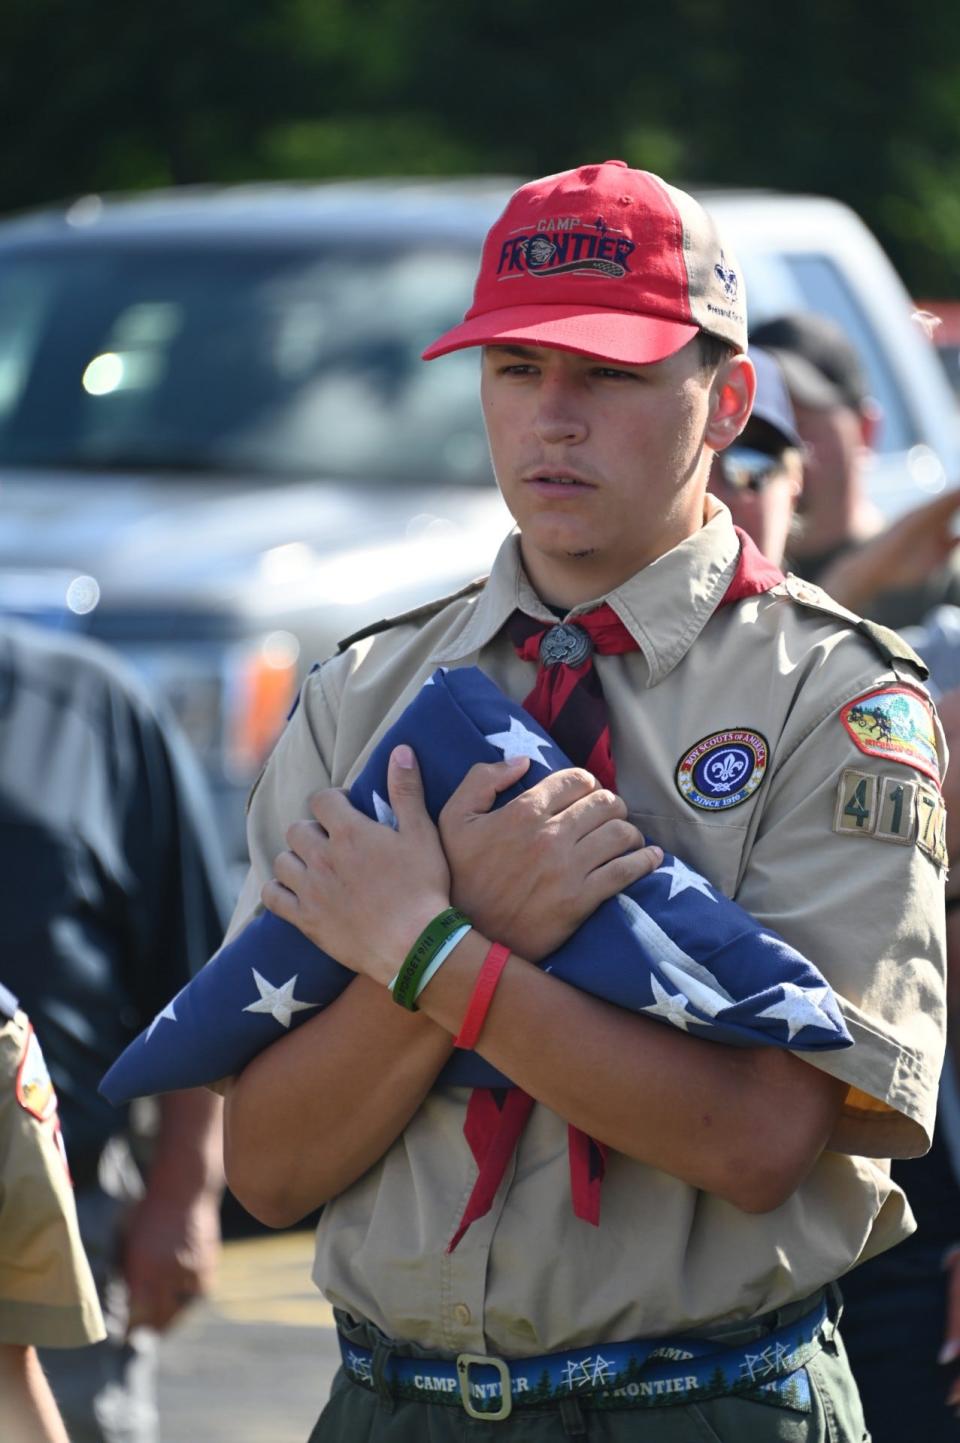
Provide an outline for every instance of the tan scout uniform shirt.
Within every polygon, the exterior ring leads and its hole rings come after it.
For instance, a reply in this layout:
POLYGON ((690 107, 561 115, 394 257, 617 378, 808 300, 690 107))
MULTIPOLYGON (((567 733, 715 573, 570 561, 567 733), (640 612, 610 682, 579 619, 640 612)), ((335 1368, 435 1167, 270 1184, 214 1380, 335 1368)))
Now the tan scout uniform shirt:
POLYGON ((78 1347, 106 1337, 94 1284, 78 1230, 74 1199, 57 1122, 55 1097, 25 1014, 19 1011, 12 1020, 0 1014, 0 1343, 52 1347, 78 1347))
MULTIPOLYGON (((756 1216, 618 1153, 610 1156, 598 1229, 575 1219, 570 1202, 566 1124, 544 1106, 536 1107, 491 1212, 473 1225, 452 1257, 444 1253, 477 1174, 463 1132, 465 1089, 434 1090, 382 1160, 326 1207, 318 1232, 315 1279, 330 1301, 395 1336, 438 1351, 486 1351, 515 1356, 679 1330, 753 1315, 805 1295, 913 1230, 909 1210, 880 1158, 924 1152, 932 1127, 943 1044, 943 880, 940 867, 918 847, 833 831, 840 778, 847 768, 932 786, 911 768, 866 755, 855 744, 837 716, 843 704, 876 687, 899 682, 873 647, 846 623, 795 604, 785 588, 716 610, 735 571, 739 546, 726 509, 708 500, 710 518, 702 530, 605 597, 639 642, 639 652, 595 658, 611 714, 618 787, 639 826, 812 959, 833 985, 856 1046, 805 1058, 850 1084, 832 1144, 794 1195, 776 1211, 756 1216), (772 751, 766 778, 750 800, 713 814, 684 802, 674 781, 678 762, 697 741, 722 729, 747 727, 762 734, 772 751)), ((522 700, 534 684, 534 665, 519 660, 501 628, 515 607, 554 622, 524 578, 516 536, 505 541, 483 593, 454 601, 433 615, 360 641, 316 671, 252 798, 249 831, 253 868, 232 931, 250 916, 289 822, 306 814, 311 789, 350 784, 375 743, 437 666, 479 664, 513 699, 522 700)))

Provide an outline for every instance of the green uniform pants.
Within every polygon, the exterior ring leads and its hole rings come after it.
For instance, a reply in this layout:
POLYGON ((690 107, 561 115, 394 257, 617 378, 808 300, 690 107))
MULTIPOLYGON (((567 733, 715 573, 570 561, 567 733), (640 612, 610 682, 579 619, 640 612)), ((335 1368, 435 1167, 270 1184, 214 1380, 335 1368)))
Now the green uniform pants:
MULTIPOLYGON (((684 1405, 599 1411, 573 1398, 539 1407, 518 1408, 503 1422, 472 1419, 460 1406, 390 1399, 355 1383, 340 1370, 335 1379, 329 1401, 310 1436, 309 1443, 569 1443, 726 1443, 869 1443, 857 1389, 840 1335, 835 1332, 803 1369, 810 1386, 803 1406, 789 1407, 730 1396, 684 1405)), ((363 1337, 364 1324, 351 1336, 372 1346, 373 1334, 363 1337)))

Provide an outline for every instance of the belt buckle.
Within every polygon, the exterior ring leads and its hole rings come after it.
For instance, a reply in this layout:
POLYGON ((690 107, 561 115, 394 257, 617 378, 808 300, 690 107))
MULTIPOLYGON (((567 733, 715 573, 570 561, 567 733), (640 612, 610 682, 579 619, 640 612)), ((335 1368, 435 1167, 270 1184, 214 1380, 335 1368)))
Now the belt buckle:
POLYGON ((512 1395, 510 1374, 507 1364, 500 1357, 463 1352, 456 1357, 456 1365, 462 1405, 468 1416, 484 1421, 502 1421, 509 1417, 512 1411, 512 1395), (471 1366, 484 1366, 493 1367, 499 1374, 501 1390, 501 1403, 498 1411, 480 1411, 475 1408, 470 1397, 469 1380, 469 1371, 471 1366))

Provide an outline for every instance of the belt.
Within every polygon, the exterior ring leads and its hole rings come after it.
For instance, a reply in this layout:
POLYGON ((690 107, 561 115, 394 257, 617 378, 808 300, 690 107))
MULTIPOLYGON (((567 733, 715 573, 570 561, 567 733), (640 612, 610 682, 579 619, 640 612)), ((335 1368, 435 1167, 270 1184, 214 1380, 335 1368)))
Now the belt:
POLYGON ((379 1393, 384 1387, 392 1398, 461 1406, 470 1417, 496 1421, 507 1418, 515 1408, 556 1403, 572 1397, 598 1409, 644 1408, 685 1404, 734 1393, 769 1403, 784 1401, 802 1405, 808 1390, 805 1377, 793 1378, 833 1335, 836 1324, 827 1295, 801 1317, 748 1342, 727 1346, 715 1339, 682 1336, 609 1343, 511 1361, 487 1354, 462 1353, 452 1360, 386 1354, 375 1377, 373 1351, 338 1333, 345 1375, 354 1383, 379 1393))

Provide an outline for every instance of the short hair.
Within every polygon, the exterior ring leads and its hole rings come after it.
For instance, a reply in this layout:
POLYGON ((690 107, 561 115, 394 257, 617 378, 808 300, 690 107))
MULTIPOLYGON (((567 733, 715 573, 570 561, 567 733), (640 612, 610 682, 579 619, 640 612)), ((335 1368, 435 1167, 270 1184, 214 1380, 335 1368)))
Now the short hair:
POLYGON ((738 353, 737 349, 725 340, 700 330, 696 337, 696 343, 698 348, 701 368, 705 373, 712 376, 722 364, 738 353))

